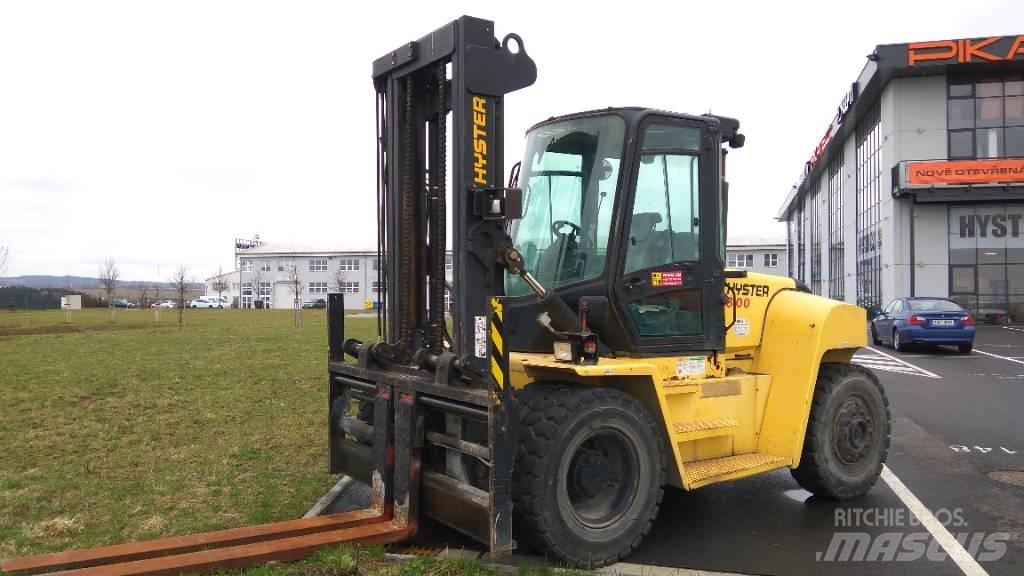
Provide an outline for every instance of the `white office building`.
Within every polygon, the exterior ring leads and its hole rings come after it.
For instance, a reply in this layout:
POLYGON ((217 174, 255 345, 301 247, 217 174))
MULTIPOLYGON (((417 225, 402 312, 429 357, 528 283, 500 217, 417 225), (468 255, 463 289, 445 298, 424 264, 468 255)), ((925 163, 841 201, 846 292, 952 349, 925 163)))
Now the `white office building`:
POLYGON ((726 246, 727 258, 727 267, 744 270, 751 272, 784 276, 788 276, 787 245, 785 239, 765 238, 730 238, 726 246))
MULTIPOLYGON (((371 308, 380 301, 385 286, 376 248, 355 249, 345 247, 281 244, 264 242, 257 240, 236 240, 236 255, 238 267, 237 280, 232 281, 231 292, 235 305, 242 308, 260 307, 278 309, 291 309, 297 297, 300 301, 326 299, 328 293, 339 292, 345 294, 345 308, 350 309, 371 308)), ((450 252, 446 259, 446 279, 450 282, 452 278, 452 258, 450 252)))

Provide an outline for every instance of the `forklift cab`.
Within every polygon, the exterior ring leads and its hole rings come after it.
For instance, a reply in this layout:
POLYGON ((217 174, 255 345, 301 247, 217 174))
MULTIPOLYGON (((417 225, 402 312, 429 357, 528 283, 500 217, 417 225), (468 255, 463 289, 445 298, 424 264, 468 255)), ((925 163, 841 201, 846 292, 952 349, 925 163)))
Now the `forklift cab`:
MULTIPOLYGON (((723 305, 726 208, 722 144, 742 145, 736 120, 711 116, 691 116, 638 108, 625 108, 583 113, 549 120, 530 128, 519 180, 523 193, 523 216, 510 224, 510 234, 528 272, 546 289, 553 290, 574 308, 582 297, 607 297, 611 310, 603 326, 595 327, 602 341, 615 353, 658 354, 696 350, 722 350, 724 346, 723 305)), ((524 317, 512 339, 516 350, 550 351, 550 340, 524 317)), ((508 275, 505 294, 524 297, 532 292, 522 278, 508 275)), ((537 308, 526 299, 511 309, 527 316, 537 316, 537 308)))

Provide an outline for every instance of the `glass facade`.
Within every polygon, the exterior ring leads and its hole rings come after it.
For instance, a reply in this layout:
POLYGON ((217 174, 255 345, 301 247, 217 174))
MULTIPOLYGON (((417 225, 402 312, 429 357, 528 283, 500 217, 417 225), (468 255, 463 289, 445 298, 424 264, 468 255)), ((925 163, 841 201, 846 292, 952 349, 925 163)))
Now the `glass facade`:
POLYGON ((948 154, 950 159, 1011 157, 1024 157, 1024 78, 1019 74, 1005 76, 983 77, 951 76, 948 81, 947 104, 948 154))
POLYGON ((811 194, 810 201, 809 218, 810 234, 810 275, 812 292, 817 295, 822 295, 821 237, 819 217, 820 205, 820 185, 816 182, 811 194))
POLYGON ((828 253, 829 267, 828 296, 833 299, 844 300, 844 278, 845 274, 844 253, 844 243, 843 176, 844 160, 842 147, 837 155, 830 160, 827 173, 828 239, 828 253))
POLYGON ((856 129, 856 227, 857 243, 856 248, 857 304, 866 308, 881 306, 881 234, 880 223, 882 174, 881 157, 882 146, 880 108, 876 103, 867 113, 856 129))
POLYGON ((1020 321, 1024 316, 1024 204, 984 204, 973 206, 953 205, 949 207, 949 289, 950 297, 972 312, 979 323, 1006 324, 1020 321))
POLYGON ((804 221, 803 198, 800 198, 800 203, 795 213, 795 228, 796 244, 795 259, 796 279, 802 282, 806 282, 805 270, 806 266, 806 255, 804 241, 804 229, 806 224, 804 221))

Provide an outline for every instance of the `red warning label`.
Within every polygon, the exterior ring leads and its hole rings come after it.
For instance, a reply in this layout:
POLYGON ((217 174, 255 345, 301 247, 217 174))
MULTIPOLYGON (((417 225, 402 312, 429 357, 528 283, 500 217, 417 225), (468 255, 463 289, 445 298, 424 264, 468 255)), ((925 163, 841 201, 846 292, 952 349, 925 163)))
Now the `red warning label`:
POLYGON ((656 287, 663 286, 682 286, 684 281, 683 275, 682 271, 660 271, 651 273, 651 285, 656 287))

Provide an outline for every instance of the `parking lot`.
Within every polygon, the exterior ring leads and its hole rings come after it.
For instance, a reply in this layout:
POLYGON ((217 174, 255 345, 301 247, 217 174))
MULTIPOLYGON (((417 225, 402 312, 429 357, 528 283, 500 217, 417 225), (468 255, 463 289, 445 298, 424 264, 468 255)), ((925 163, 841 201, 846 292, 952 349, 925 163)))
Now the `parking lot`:
MULTIPOLYGON (((1020 575, 1024 567, 1024 487, 993 479, 1023 480, 1024 455, 1024 327, 979 327, 975 351, 962 356, 953 349, 921 349, 898 353, 884 346, 860 350, 854 361, 873 369, 888 390, 893 416, 892 442, 886 472, 867 498, 844 503, 816 500, 798 487, 785 470, 732 483, 715 485, 689 493, 669 488, 654 529, 628 561, 659 566, 754 574, 963 574, 1020 575)), ((469 542, 430 523, 419 539, 422 544, 464 546, 469 542)))

